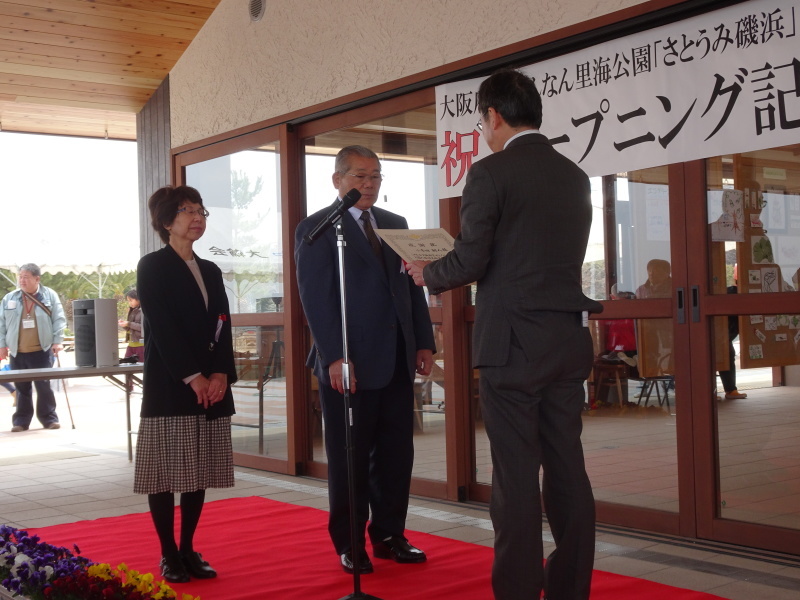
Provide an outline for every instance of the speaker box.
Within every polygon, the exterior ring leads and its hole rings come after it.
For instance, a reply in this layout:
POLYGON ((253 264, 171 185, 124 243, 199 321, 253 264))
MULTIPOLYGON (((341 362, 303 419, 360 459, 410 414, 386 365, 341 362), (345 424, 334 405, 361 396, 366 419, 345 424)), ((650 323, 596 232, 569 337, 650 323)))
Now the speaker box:
POLYGON ((83 299, 73 301, 73 308, 75 339, 75 356, 76 366, 115 366, 119 364, 117 301, 113 299, 83 299))

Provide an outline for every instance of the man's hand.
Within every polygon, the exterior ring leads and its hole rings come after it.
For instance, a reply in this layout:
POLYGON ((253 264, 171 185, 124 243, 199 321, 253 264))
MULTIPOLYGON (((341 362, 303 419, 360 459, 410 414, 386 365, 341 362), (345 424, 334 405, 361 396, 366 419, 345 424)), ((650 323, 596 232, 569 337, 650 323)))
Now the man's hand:
POLYGON ((429 349, 421 349, 416 352, 416 372, 421 375, 426 376, 430 374, 433 362, 433 352, 429 349))
POLYGON ((421 287, 426 285, 424 279, 423 275, 423 271, 424 267, 428 265, 432 261, 414 261, 411 263, 407 263, 407 269, 408 273, 413 279, 416 285, 421 287))
MULTIPOLYGON (((342 368, 344 363, 343 359, 339 359, 329 365, 329 375, 332 387, 341 394, 344 394, 344 384, 342 368)), ((356 380, 353 363, 351 361, 349 365, 350 369, 350 393, 355 393, 356 389, 356 380)))
POLYGON ((8 356, 8 349, 9 348, 5 347, 4 348, 0 348, 0 360, 4 360, 9 357, 8 356))
POLYGON ((56 355, 61 351, 63 350, 63 345, 61 344, 52 344, 51 349, 54 355, 56 355))

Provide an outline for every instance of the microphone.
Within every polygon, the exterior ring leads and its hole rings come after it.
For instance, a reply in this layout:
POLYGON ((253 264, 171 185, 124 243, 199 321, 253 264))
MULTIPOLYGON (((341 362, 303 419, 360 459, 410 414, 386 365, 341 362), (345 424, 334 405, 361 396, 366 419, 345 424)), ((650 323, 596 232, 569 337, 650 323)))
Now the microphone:
POLYGON ((325 218, 309 233, 304 236, 304 241, 310 245, 323 234, 326 230, 337 222, 348 209, 356 204, 361 197, 361 193, 354 187, 344 197, 341 202, 337 199, 331 206, 331 209, 325 218))

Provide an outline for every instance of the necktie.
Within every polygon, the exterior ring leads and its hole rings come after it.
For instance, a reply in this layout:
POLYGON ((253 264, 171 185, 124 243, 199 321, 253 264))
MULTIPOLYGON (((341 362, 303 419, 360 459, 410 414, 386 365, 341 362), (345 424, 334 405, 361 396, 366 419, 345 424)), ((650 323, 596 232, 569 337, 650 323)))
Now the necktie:
POLYGON ((377 258, 382 262, 383 262, 381 243, 376 234, 372 226, 369 211, 363 211, 360 219, 363 223, 364 231, 372 249, 377 258))

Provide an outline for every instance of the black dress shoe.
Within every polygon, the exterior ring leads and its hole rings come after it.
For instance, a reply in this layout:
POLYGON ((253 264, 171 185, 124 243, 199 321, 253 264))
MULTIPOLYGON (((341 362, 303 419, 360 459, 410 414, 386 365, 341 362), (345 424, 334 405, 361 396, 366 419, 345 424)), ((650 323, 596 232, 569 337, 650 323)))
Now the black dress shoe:
POLYGON ((426 561, 426 556, 423 551, 411 545, 405 538, 398 536, 394 536, 386 540, 373 544, 373 553, 376 558, 389 559, 399 563, 420 563, 426 561))
MULTIPOLYGON (((365 550, 362 550, 359 554, 359 574, 368 574, 373 573, 373 566, 371 561, 365 550)), ((352 555, 349 551, 340 555, 340 561, 344 572, 352 574, 354 571, 352 555)))
POLYGON ((203 560, 201 555, 197 552, 183 553, 180 554, 181 561, 186 571, 193 577, 200 579, 208 579, 217 577, 217 573, 209 564, 209 563, 203 560))
POLYGON ((178 554, 167 555, 161 558, 160 565, 161 575, 168 583, 185 583, 190 581, 190 578, 178 554))

